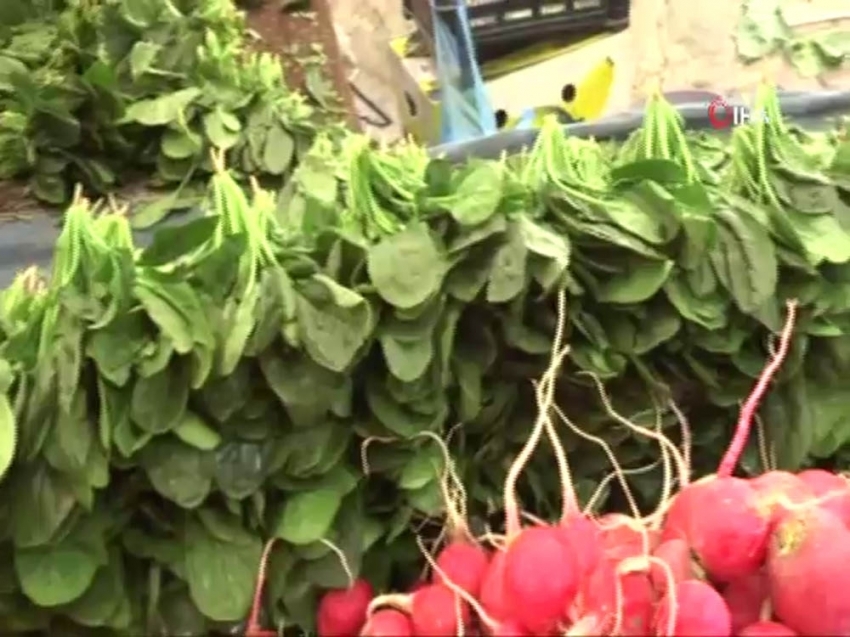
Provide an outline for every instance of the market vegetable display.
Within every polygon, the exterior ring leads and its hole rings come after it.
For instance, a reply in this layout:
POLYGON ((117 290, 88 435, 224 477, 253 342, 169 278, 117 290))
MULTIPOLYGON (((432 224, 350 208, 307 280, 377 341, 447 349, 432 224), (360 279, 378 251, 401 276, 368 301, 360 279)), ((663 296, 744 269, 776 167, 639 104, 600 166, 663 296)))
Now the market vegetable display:
MULTIPOLYGON (((539 417, 526 445, 505 478, 505 534, 488 533, 485 539, 451 540, 433 561, 423 546, 423 553, 433 569, 430 581, 418 584, 409 595, 365 596, 363 580, 325 594, 318 608, 319 635, 377 637, 387 634, 381 624, 391 611, 396 634, 414 636, 496 635, 517 637, 597 635, 679 637, 721 635, 845 635, 850 627, 850 601, 836 586, 850 567, 850 516, 840 516, 823 502, 850 500, 850 482, 833 473, 836 483, 818 497, 797 474, 773 470, 748 479, 731 476, 751 429, 755 409, 788 351, 796 321, 797 301, 788 301, 788 314, 779 345, 743 407, 736 431, 716 473, 691 482, 687 449, 677 449, 657 431, 648 436, 657 441, 667 471, 676 466, 681 490, 670 499, 671 474, 664 475, 665 493, 658 509, 649 516, 617 514, 599 517, 577 507, 569 466, 555 431, 552 415, 559 414, 550 391, 569 346, 562 348, 565 296, 562 291, 551 365, 538 384, 539 417), (524 528, 514 490, 516 478, 545 432, 555 451, 564 500, 560 520, 550 523, 537 519, 524 528), (327 619, 333 602, 348 601, 345 630, 339 630, 327 619), (731 603, 732 591, 750 579, 765 583, 757 593, 731 603), (684 563, 678 553, 659 550, 673 541, 685 547, 684 563), (498 594, 485 594, 480 584, 486 579, 498 594), (454 578, 441 568, 440 562, 453 564, 454 578), (473 560, 456 560, 459 554, 475 556, 473 560)), ((446 502, 456 532, 461 494, 449 488, 457 477, 450 470, 444 474, 446 502)), ((270 637, 275 632, 261 630, 253 612, 246 633, 249 637, 270 637)), ((640 436, 649 430, 633 427, 640 436)))
MULTIPOLYGON (((685 133, 671 105, 651 99, 644 124, 624 145, 568 138, 549 121, 532 150, 516 157, 453 166, 412 145, 380 150, 358 136, 315 142, 278 199, 255 183, 239 184, 217 151, 203 217, 160 231, 144 250, 134 246, 127 212, 75 198, 67 213, 49 278, 27 269, 0 297, 0 550, 0 633, 50 629, 58 634, 205 634, 230 631, 248 617, 249 635, 280 626, 307 630, 349 621, 372 589, 378 595, 361 619, 368 630, 451 630, 485 617, 470 601, 477 601, 499 631, 549 630, 591 581, 594 605, 577 607, 590 634, 626 590, 645 627, 656 593, 712 600, 712 586, 687 584, 688 561, 671 568, 646 552, 661 540, 698 543, 705 569, 715 555, 689 521, 672 538, 661 513, 650 533, 642 519, 669 507, 668 521, 687 499, 718 497, 716 484, 733 484, 746 507, 753 481, 723 476, 732 466, 745 476, 773 470, 832 470, 845 462, 850 432, 842 406, 848 368, 850 234, 845 229, 850 176, 850 148, 841 131, 817 134, 794 130, 781 120, 773 90, 758 99, 770 120, 736 128, 729 140, 685 133), (785 354, 761 409, 754 444, 744 446, 746 423, 719 471, 736 413, 774 351, 785 354), (544 546, 563 579, 530 582, 544 546), (438 575, 411 595, 382 607, 387 591, 412 591, 425 565, 438 575), (787 299, 794 299, 790 336, 776 346, 768 337, 783 331, 787 299), (251 608, 264 543, 268 549, 260 601, 251 608), (444 608, 450 598, 458 612, 449 617, 415 609, 444 608), (439 555, 441 535, 464 546, 439 555), (515 613, 520 595, 536 613, 515 613)), ((811 549, 792 532, 810 515, 829 533, 837 505, 768 508, 770 570, 812 569, 811 549)), ((753 564, 743 561, 720 572, 726 578, 739 575, 753 564)), ((667 605, 665 626, 684 620, 673 603, 667 605)), ((656 551, 682 555, 680 543, 656 551)), ((819 493, 836 491, 823 479, 819 493)))
MULTIPOLYGON (((303 94, 287 89, 280 60, 269 54, 249 51, 244 17, 229 0, 110 0, 99 2, 8 0, 0 12, 0 179, 27 178, 33 195, 51 204, 68 204, 75 183, 81 183, 91 192, 102 194, 150 175, 175 192, 155 203, 136 223, 150 225, 177 206, 189 207, 196 197, 190 186, 210 173, 209 152, 213 147, 227 150, 231 168, 265 177, 283 176, 309 147, 316 132, 318 113, 303 94)), ((321 117, 331 123, 340 118, 329 113, 321 117)))

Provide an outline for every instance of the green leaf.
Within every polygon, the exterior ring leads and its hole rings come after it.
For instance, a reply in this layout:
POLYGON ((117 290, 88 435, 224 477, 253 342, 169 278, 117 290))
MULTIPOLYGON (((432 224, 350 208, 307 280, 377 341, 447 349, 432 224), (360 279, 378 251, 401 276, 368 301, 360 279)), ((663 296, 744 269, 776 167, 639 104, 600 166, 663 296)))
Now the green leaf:
POLYGON ((374 322, 371 307, 361 295, 340 285, 325 275, 315 275, 300 285, 296 298, 297 315, 307 353, 313 360, 332 371, 339 372, 346 370, 368 339, 372 331, 374 322))
POLYGON ((185 539, 185 570, 191 598, 204 615, 218 622, 241 621, 249 612, 256 574, 262 552, 262 545, 259 538, 240 529, 234 529, 231 541, 225 541, 209 532, 204 526, 193 522, 188 528, 185 539))
POLYGON ((180 422, 174 430, 174 434, 185 443, 200 450, 207 451, 215 450, 221 443, 221 436, 197 415, 191 412, 185 412, 180 422))
POLYGON ((605 303, 620 304, 630 304, 643 302, 651 298, 661 289, 668 277, 673 267, 673 261, 645 261, 640 264, 629 268, 627 272, 613 276, 609 281, 598 288, 595 294, 598 300, 605 303))
POLYGON ((161 434, 172 430, 180 424, 187 409, 189 394, 189 386, 183 365, 168 365, 161 371, 150 376, 138 378, 133 386, 130 411, 132 421, 144 431, 154 434, 161 434))
POLYGON ((0 483, 11 466, 14 458, 17 446, 17 422, 11 405, 6 395, 0 395, 0 483))
POLYGON ((143 75, 148 72, 162 47, 158 44, 144 41, 138 41, 133 46, 129 55, 131 74, 134 80, 138 80, 143 75))
POLYGON ((167 499, 186 509, 196 508, 202 504, 211 490, 215 467, 215 455, 211 452, 201 450, 186 444, 178 439, 167 436, 161 436, 151 440, 141 451, 140 460, 155 490, 167 499))
POLYGON ((12 538, 16 546, 22 548, 36 547, 48 543, 70 517, 76 505, 76 498, 71 486, 65 478, 51 469, 43 461, 35 464, 22 467, 9 475, 11 501, 11 522, 12 538))
POLYGON ((514 223, 509 226, 507 237, 507 242, 500 246, 496 253, 491 267, 486 290, 487 301, 491 303, 503 303, 511 300, 521 293, 526 284, 526 269, 528 249, 522 232, 518 224, 514 223))
POLYGON ((711 263, 719 281, 729 292, 733 300, 740 310, 745 313, 755 312, 770 298, 775 294, 778 277, 778 264, 775 247, 768 232, 758 221, 742 210, 730 211, 722 208, 716 211, 718 234, 717 244, 710 254, 711 263))
POLYGON ((168 130, 163 136, 160 143, 161 152, 170 159, 175 160, 185 160, 196 156, 203 148, 203 141, 200 136, 187 128, 181 128, 177 130, 168 130))
POLYGON ((497 210, 501 201, 504 175, 504 171, 500 164, 487 162, 478 164, 467 173, 457 186, 449 206, 449 212, 459 224, 471 226, 480 224, 488 220, 497 210))
POLYGON ((163 126, 178 121, 186 108, 202 95, 202 90, 193 86, 153 98, 140 100, 131 104, 128 108, 123 118, 123 122, 135 122, 147 126, 163 126))
POLYGON ((206 135, 214 147, 226 150, 231 148, 237 144, 240 139, 241 125, 238 119, 230 113, 219 108, 205 115, 203 119, 204 129, 206 135))
POLYGON ((236 440, 223 443, 218 449, 216 455, 215 483, 222 492, 229 497, 238 500, 246 498, 260 491, 267 476, 268 466, 266 448, 261 444, 250 442, 236 440))
POLYGON ((120 612, 122 606, 130 604, 125 588, 125 575, 121 554, 117 549, 112 551, 108 563, 97 571, 91 585, 84 593, 63 611, 77 623, 89 627, 95 627, 106 626, 120 628, 126 628, 129 621, 125 622, 121 621, 120 612))
POLYGON ((148 266, 161 266, 191 254, 211 239, 220 222, 217 217, 203 217, 181 225, 158 229, 154 234, 152 242, 142 253, 139 257, 137 263, 148 266))
POLYGON ((295 153, 295 144, 291 133, 277 124, 268 129, 267 135, 263 149, 263 165, 266 171, 271 174, 278 175, 282 174, 291 166, 295 153))
POLYGON ((99 564, 97 559, 83 546, 76 545, 70 542, 63 542, 56 545, 16 550, 14 556, 14 567, 24 594, 37 605, 50 608, 69 603, 81 597, 93 580, 99 564))
POLYGON ((442 455, 435 445, 428 445, 417 450, 404 467, 398 481, 399 488, 407 490, 415 490, 423 488, 428 484, 441 479, 444 464, 442 455))
POLYGON ((305 545, 327 538, 327 534, 342 502, 341 495, 337 490, 329 488, 322 488, 317 490, 298 493, 293 495, 287 500, 279 520, 275 526, 275 536, 297 545, 305 545))
POLYGON ((369 249, 367 260, 368 273, 379 295, 388 303, 400 309, 409 309, 420 305, 433 296, 439 291, 448 267, 444 251, 437 245, 428 228, 424 223, 412 223, 402 231, 381 241, 369 249))
POLYGON ((130 222, 133 229, 144 229, 149 228, 163 220, 175 211, 187 209, 199 203, 199 198, 192 196, 181 197, 181 190, 179 189, 168 194, 156 198, 132 210, 130 222))

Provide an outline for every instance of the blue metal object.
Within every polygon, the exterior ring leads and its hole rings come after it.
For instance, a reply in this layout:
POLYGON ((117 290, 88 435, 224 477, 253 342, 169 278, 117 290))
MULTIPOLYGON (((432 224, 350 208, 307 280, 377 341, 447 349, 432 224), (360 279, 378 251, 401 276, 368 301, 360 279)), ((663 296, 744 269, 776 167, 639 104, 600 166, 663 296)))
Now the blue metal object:
POLYGON ((494 112, 482 78, 476 56, 465 2, 461 0, 431 0, 431 7, 434 32, 436 60, 436 74, 440 87, 441 142, 445 144, 469 141, 494 134, 497 130, 494 112))

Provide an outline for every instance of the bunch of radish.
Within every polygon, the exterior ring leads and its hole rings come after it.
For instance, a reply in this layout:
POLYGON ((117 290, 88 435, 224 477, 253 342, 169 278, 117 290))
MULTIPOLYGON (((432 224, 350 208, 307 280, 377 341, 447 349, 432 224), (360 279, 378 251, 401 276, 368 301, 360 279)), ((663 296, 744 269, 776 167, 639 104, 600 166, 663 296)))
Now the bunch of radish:
MULTIPOLYGON (((424 551, 431 575, 406 594, 375 595, 368 583, 354 579, 348 589, 327 592, 319 604, 317 622, 318 637, 444 637, 489 635, 493 637, 620 636, 655 635, 659 637, 744 637, 850 635, 850 483, 842 476, 817 469, 794 473, 772 470, 748 480, 732 474, 748 438, 755 411, 789 349, 796 315, 796 302, 788 302, 788 315, 775 352, 741 410, 734 437, 716 473, 691 483, 687 435, 680 450, 656 429, 641 428, 615 413, 597 380, 607 411, 620 423, 659 442, 666 475, 663 501, 655 514, 643 518, 631 499, 631 514, 608 514, 597 518, 579 508, 572 484, 567 458, 556 435, 553 415, 584 437, 604 446, 628 497, 628 485, 606 443, 580 431, 554 403, 554 382, 569 347, 563 346, 564 299, 562 294, 551 362, 536 387, 540 411, 532 433, 505 480, 505 535, 482 540, 471 537, 458 504, 464 490, 451 469, 445 482, 448 540, 434 558, 424 551), (553 446, 563 489, 563 514, 552 524, 521 513, 514 489, 525 464, 545 434, 553 446), (672 471, 677 475, 679 491, 672 494, 672 471)), ((257 629, 255 614, 246 637, 265 637, 270 634, 257 629)))

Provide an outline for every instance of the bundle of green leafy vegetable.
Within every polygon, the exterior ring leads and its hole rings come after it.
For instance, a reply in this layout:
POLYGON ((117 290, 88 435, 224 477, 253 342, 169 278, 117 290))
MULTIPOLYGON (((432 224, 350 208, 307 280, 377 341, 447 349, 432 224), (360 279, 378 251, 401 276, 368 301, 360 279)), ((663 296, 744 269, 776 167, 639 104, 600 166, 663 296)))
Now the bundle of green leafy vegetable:
MULTIPOLYGON (((537 414, 530 380, 545 367, 555 322, 554 291, 568 292, 570 358, 557 388, 557 403, 577 427, 610 443, 638 493, 652 503, 661 487, 656 448, 631 436, 596 398, 593 375, 605 382, 617 411, 639 422, 678 431, 675 405, 692 423, 695 471, 717 462, 740 401, 763 365, 786 297, 800 300, 794 345, 763 411, 765 438, 781 468, 835 460, 850 441, 845 379, 850 371, 850 144, 837 133, 807 134, 783 123, 774 92, 766 89, 759 99, 770 120, 737 127, 729 138, 685 134, 676 112, 660 98, 649 101, 644 126, 621 146, 565 137, 556 122, 547 122, 533 150, 515 157, 453 166, 410 144, 384 151, 353 135, 338 154, 322 139, 305 156, 280 201, 256 185, 244 193, 217 152, 203 216, 181 227, 162 229, 144 250, 134 247, 125 210, 99 207, 77 196, 68 211, 49 278, 28 269, 0 297, 0 554, 0 632, 6 635, 50 629, 59 635, 202 634, 231 628, 246 615, 264 539, 280 538, 272 558, 266 599, 270 623, 310 629, 318 593, 348 583, 337 549, 354 575, 362 572, 377 587, 415 576, 422 565, 414 534, 440 527, 442 452, 428 433, 447 439, 468 495, 471 521, 483 530, 500 508, 504 475, 537 414)), ((607 461, 598 445, 562 430, 578 492, 586 498, 603 482, 607 461)), ((560 493, 551 458, 540 455, 528 467, 524 505, 542 515, 558 509, 560 493)), ((752 449, 741 464, 758 470, 752 449)), ((614 491, 601 506, 618 507, 614 491)))
POLYGON ((227 149, 231 166, 251 175, 286 176, 299 155, 304 154, 316 133, 316 112, 303 95, 287 88, 279 59, 269 54, 249 52, 244 17, 230 0, 40 0, 9 0, 0 11, 0 179, 27 177, 34 196, 48 203, 67 204, 74 184, 83 183, 91 192, 103 194, 118 185, 153 175, 157 182, 183 187, 137 219, 137 224, 150 225, 191 194, 185 187, 192 179, 210 173, 209 150, 214 147, 227 149))

